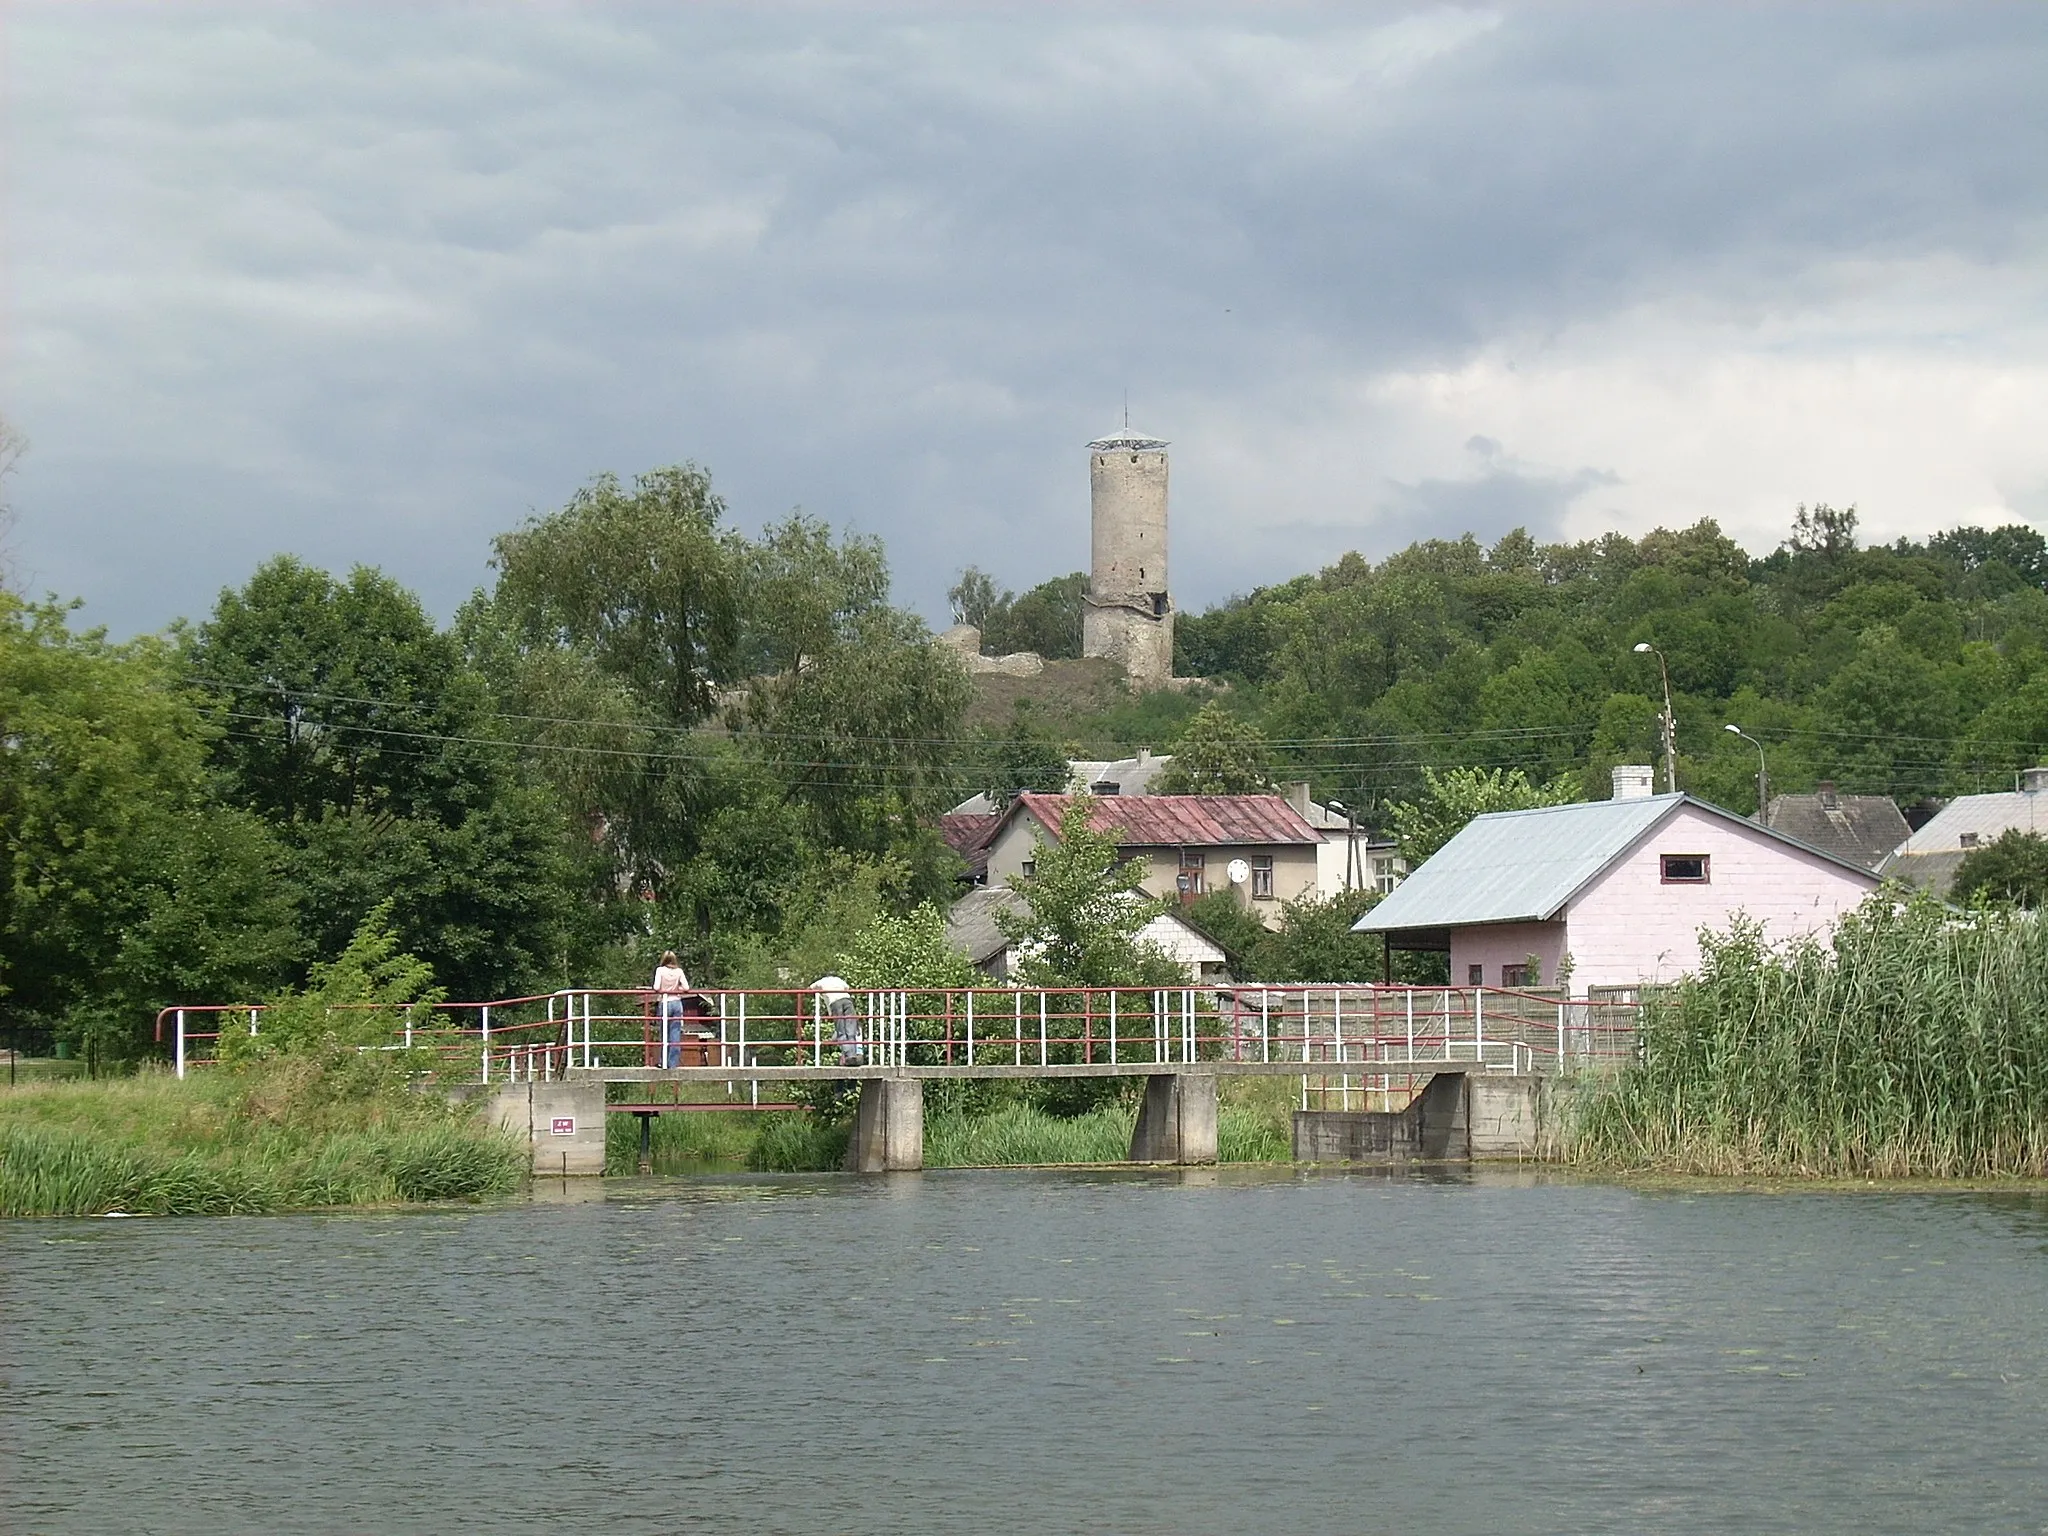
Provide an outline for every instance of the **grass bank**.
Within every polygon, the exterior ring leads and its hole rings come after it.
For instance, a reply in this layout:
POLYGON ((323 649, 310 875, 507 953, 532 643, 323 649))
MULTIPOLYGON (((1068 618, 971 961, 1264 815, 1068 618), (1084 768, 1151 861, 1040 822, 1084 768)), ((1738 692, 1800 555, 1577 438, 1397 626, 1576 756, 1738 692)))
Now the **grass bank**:
POLYGON ((507 1194, 521 1187, 527 1153, 518 1142, 488 1128, 474 1110, 450 1105, 437 1094, 399 1091, 348 1096, 322 1091, 317 1079, 288 1068, 247 1076, 207 1075, 182 1081, 157 1072, 127 1079, 37 1084, 0 1092, 0 1216, 93 1215, 117 1211, 153 1215, 251 1214, 324 1207, 474 1199, 507 1194))
POLYGON ((2048 923, 2010 910, 1960 914, 1929 899, 1875 899, 1841 924, 1831 946, 1805 943, 1774 951, 1746 926, 1708 942, 1700 973, 1645 1010, 1643 1060, 1611 1079, 1581 1084, 1569 1100, 1564 1159, 1587 1168, 1726 1176, 1945 1179, 2048 1175, 2048 923))

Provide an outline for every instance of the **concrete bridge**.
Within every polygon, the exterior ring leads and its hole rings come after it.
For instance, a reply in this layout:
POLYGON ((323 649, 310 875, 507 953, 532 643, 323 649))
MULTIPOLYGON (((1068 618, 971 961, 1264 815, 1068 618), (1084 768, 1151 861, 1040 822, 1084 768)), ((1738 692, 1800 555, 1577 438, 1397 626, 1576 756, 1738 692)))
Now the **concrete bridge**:
MULTIPOLYGON (((497 1122, 529 1138, 536 1173, 576 1176, 604 1171, 607 1115, 621 1113, 652 1114, 763 1105, 762 1088, 817 1082, 857 1083, 860 1092, 845 1166, 868 1173, 922 1168, 924 1084, 951 1079, 1144 1077, 1144 1093, 1128 1156, 1132 1162, 1211 1163, 1218 1159, 1219 1083, 1226 1077, 1284 1077, 1302 1084, 1292 1146, 1298 1160, 1343 1161, 1534 1154, 1547 1079, 1563 1067, 1632 1056, 1637 1032, 1634 1002, 1530 990, 1293 984, 1156 988, 869 989, 841 996, 805 989, 694 992, 676 1040, 649 992, 584 988, 486 1003, 389 1010, 389 1044, 363 1047, 431 1053, 487 1095, 497 1122), (639 1102, 615 1103, 607 1090, 616 1083, 643 1086, 639 1102), (687 1088, 722 1088, 724 1103, 686 1102, 687 1088)), ((179 1074, 203 1068, 221 1032, 261 1028, 262 1007, 166 1010, 159 1029, 173 1028, 179 1074)))

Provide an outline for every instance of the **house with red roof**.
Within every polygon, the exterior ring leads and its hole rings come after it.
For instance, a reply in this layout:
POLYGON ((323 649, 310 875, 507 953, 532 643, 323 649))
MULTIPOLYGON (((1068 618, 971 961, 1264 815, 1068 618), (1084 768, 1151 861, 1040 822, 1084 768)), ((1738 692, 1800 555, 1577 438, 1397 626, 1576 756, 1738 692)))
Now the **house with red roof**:
MULTIPOLYGON (((1142 888, 1147 895, 1189 903, 1209 891, 1234 890, 1243 904, 1270 926, 1278 925, 1282 903, 1317 891, 1318 852, 1325 839, 1283 796, 1273 795, 1102 796, 1091 801, 1091 827, 1114 835, 1125 858, 1144 861, 1142 888)), ((1033 873, 1040 848, 1057 842, 1064 815, 1075 797, 1028 792, 1018 795, 987 835, 984 847, 988 885, 1009 886, 1033 873)))

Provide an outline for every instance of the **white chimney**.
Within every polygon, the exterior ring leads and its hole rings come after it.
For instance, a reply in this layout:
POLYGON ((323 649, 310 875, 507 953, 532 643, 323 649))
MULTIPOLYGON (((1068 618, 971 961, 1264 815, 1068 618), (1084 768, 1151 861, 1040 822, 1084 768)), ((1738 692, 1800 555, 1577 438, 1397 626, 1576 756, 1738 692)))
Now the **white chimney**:
POLYGON ((1621 800, 1651 797, 1654 792, 1654 769, 1648 765, 1617 765, 1611 769, 1612 799, 1621 800))

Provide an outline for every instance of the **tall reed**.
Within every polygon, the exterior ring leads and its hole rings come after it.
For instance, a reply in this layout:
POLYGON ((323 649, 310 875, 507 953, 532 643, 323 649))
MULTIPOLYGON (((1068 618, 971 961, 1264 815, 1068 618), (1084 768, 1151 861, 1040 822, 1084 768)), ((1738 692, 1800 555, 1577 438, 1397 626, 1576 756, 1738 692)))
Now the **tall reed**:
POLYGON ((1808 940, 1773 949, 1749 921, 1704 941, 1702 969, 1645 1009, 1641 1062, 1578 1095, 1567 1128, 1567 1157, 1581 1163, 1662 1168, 1680 1172, 1943 1177, 2048 1173, 2048 923, 2013 910, 1956 911, 1930 898, 1885 891, 1842 920, 1830 945, 1808 940))

